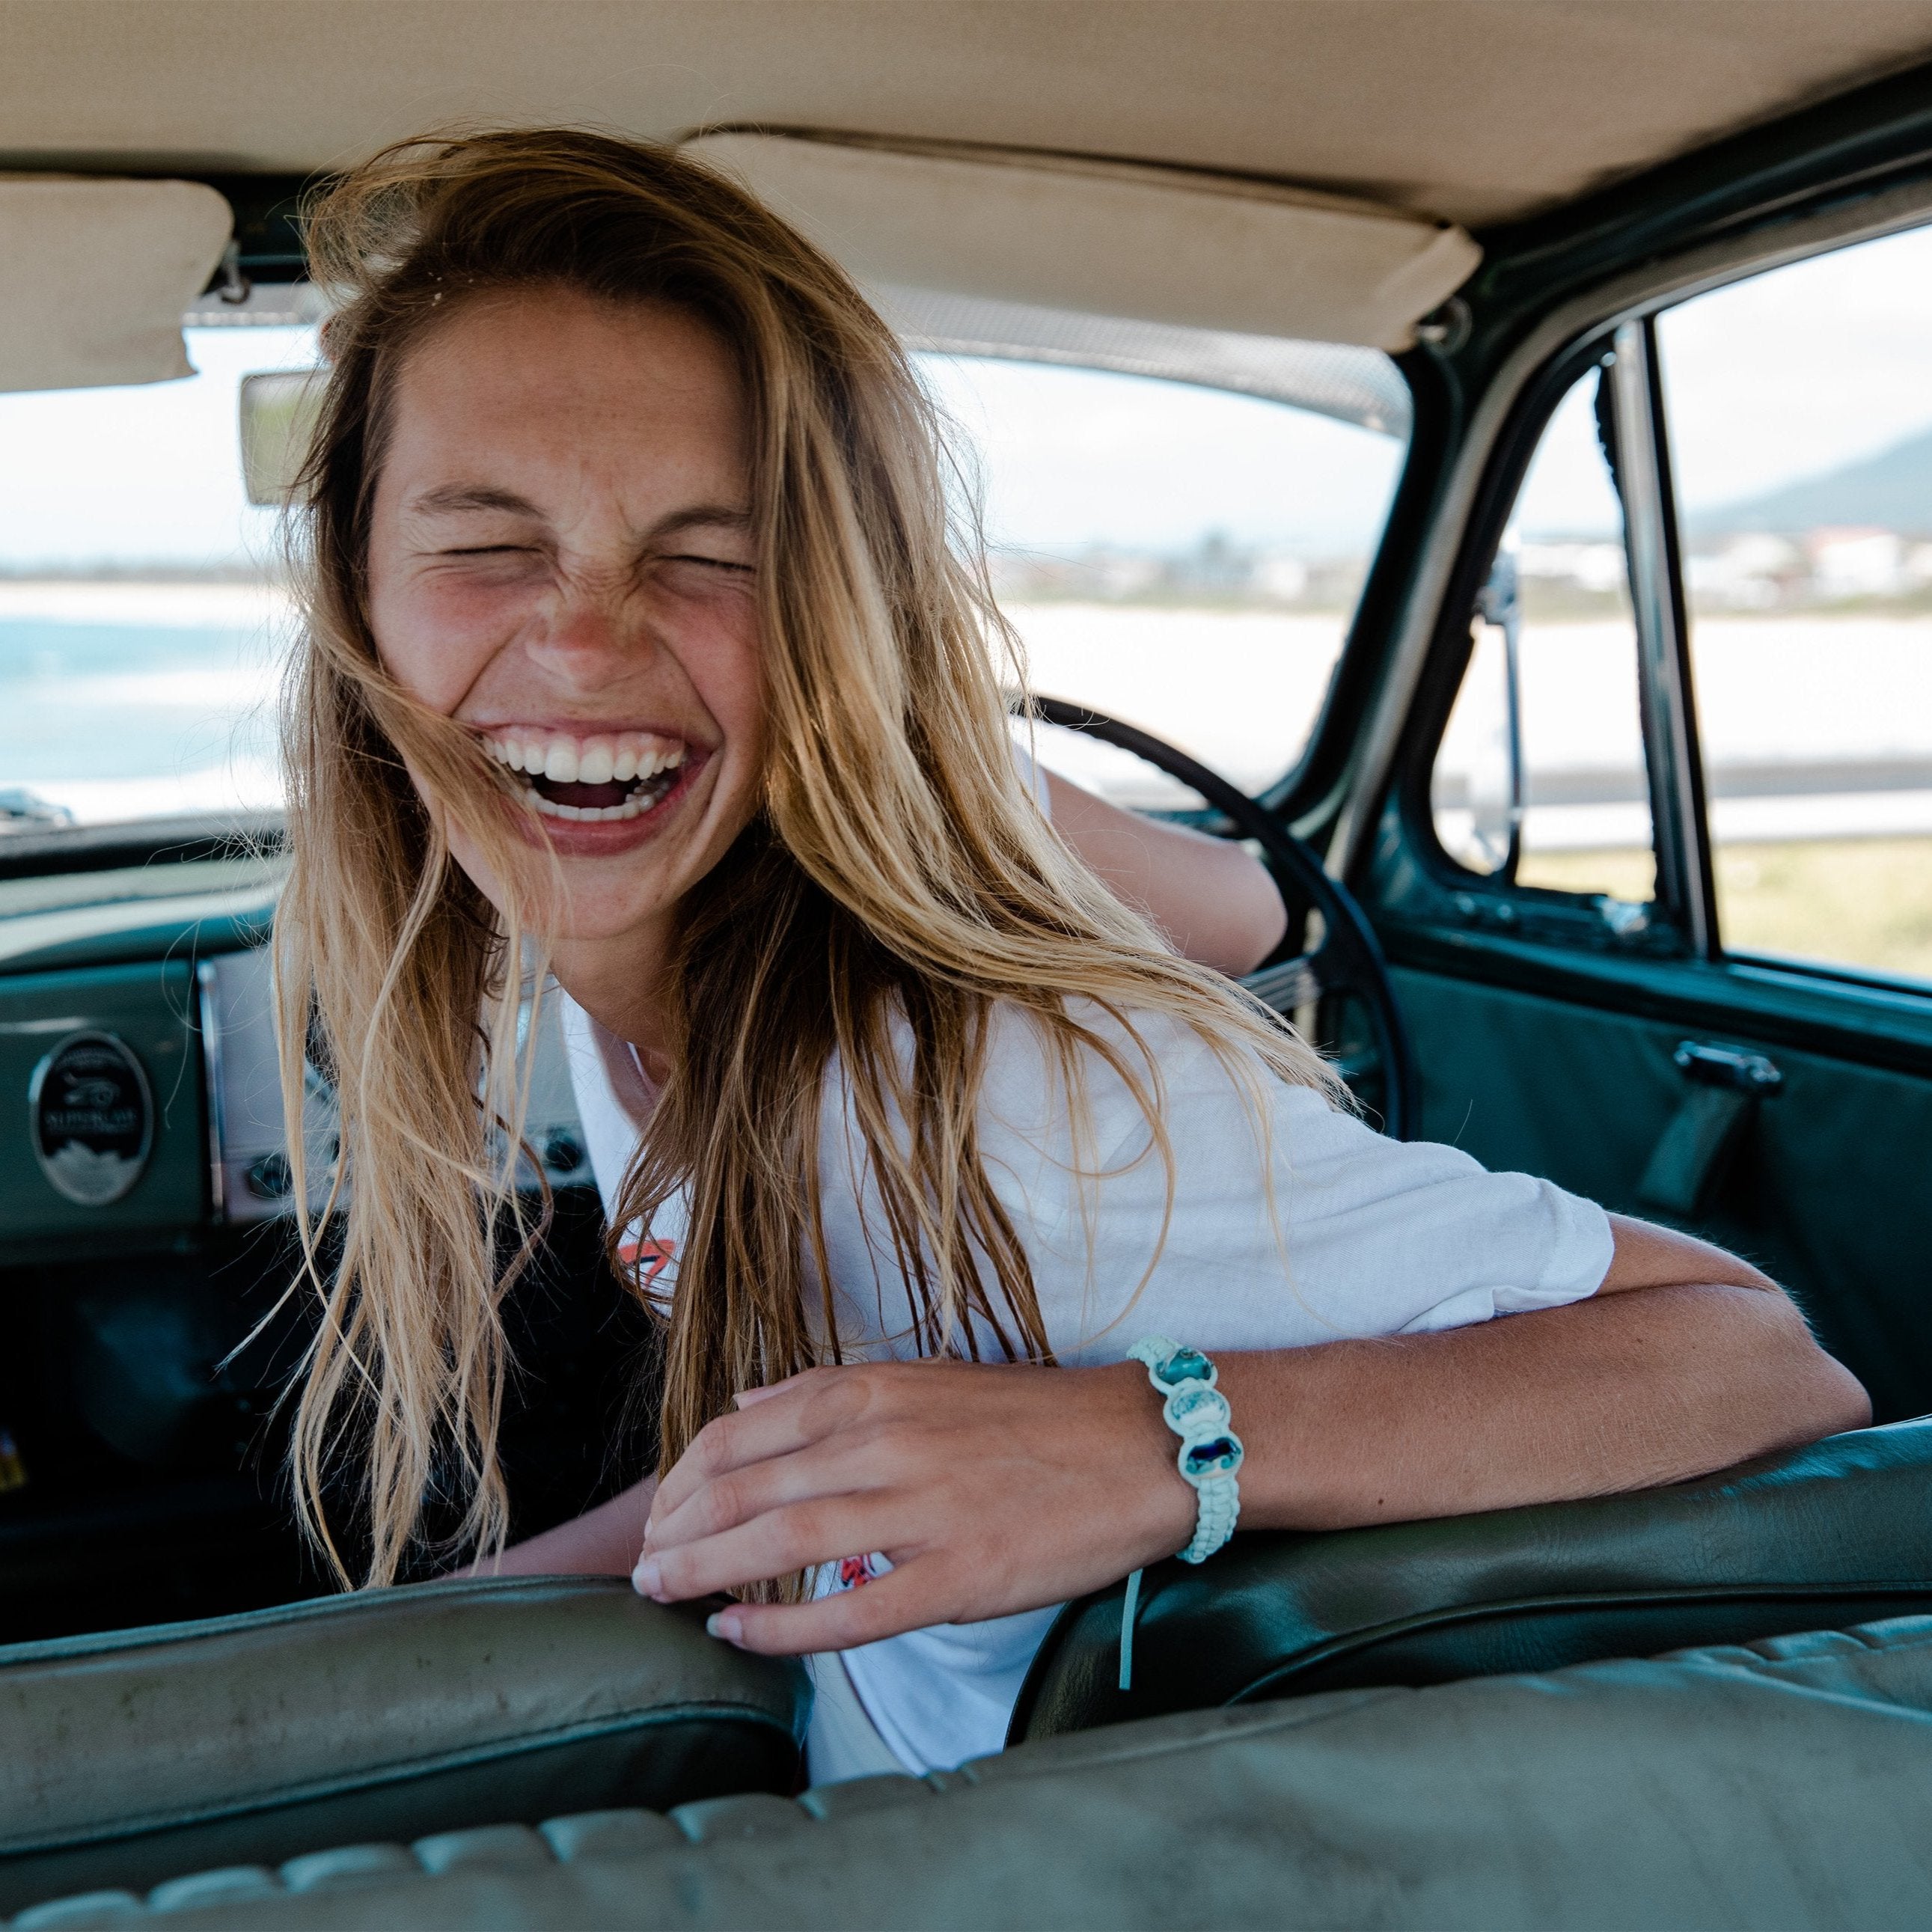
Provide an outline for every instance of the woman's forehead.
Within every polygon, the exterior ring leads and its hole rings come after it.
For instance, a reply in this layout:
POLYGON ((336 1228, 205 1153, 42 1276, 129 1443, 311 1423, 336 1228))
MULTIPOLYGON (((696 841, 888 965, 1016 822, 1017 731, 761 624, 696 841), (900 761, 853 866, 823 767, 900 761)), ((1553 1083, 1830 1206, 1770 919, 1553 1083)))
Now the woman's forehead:
POLYGON ((612 301, 565 286, 539 286, 488 292, 466 298, 415 340, 395 374, 399 400, 470 398, 472 404, 573 406, 582 400, 662 412, 735 414, 742 408, 742 386, 731 352, 709 326, 688 311, 659 301, 612 301))
POLYGON ((702 322, 665 304, 608 302, 566 290, 512 291, 466 303, 412 350, 395 374, 382 494, 431 510, 486 508, 490 495, 531 500, 585 488, 674 494, 736 509, 745 497, 746 410, 742 386, 730 352, 702 322))

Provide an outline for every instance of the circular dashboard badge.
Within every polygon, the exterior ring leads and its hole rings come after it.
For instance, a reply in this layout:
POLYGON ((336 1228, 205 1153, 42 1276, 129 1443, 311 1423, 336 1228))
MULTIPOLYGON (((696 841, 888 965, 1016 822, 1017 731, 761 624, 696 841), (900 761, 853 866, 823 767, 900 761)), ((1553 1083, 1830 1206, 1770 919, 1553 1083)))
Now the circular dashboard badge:
POLYGON ((30 1132, 38 1162, 52 1185, 69 1200, 88 1206, 106 1205, 126 1196, 142 1176, 152 1145, 154 1110, 148 1082, 137 1058, 122 1041, 110 1034, 89 1031, 68 1035, 36 1067, 29 1088, 30 1132))

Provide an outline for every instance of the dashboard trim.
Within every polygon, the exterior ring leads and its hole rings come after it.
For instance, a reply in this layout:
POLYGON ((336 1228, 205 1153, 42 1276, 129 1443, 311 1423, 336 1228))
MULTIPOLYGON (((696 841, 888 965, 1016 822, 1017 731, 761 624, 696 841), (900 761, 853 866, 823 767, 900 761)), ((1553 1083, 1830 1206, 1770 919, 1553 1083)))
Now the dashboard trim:
POLYGON ((206 1108, 210 1219, 218 1222, 226 1219, 226 1184, 222 1098, 224 1094, 221 1022, 218 998, 218 973, 213 959, 204 958, 196 962, 196 1025, 200 1037, 206 1108))

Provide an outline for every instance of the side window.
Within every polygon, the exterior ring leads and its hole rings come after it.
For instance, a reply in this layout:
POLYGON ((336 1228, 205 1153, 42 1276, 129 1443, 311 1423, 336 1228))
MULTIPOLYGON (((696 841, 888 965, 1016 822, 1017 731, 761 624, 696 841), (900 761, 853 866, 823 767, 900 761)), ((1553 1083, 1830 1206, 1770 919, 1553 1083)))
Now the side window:
POLYGON ((1527 472, 1472 622, 1472 651, 1432 773, 1431 801, 1436 835, 1448 854, 1469 870, 1507 884, 1576 892, 1642 904, 1653 896, 1655 866, 1639 702, 1638 656, 1618 502, 1598 433, 1598 396, 1603 371, 1593 368, 1571 387, 1550 418, 1527 472))
POLYGON ((1658 322, 1684 560, 1691 659, 1708 801, 1719 937, 1726 950, 1932 980, 1932 231, 1919 230, 1762 274, 1682 304, 1658 322))
MULTIPOLYGON (((1395 487, 1406 446, 1407 390, 1394 364, 1374 351, 1283 345, 1346 367, 1327 410, 1172 380, 1022 361, 926 353, 920 358, 928 384, 977 477, 998 596, 1024 648, 1028 682, 1036 693, 1088 705, 1168 740, 1252 793, 1273 785, 1298 760, 1322 703, 1395 487)), ((1042 760, 1119 803, 1142 808, 1189 808, 1193 796, 1131 755, 1083 736, 1040 728, 1035 742, 1042 760)))
POLYGON ((246 490, 237 419, 241 384, 252 374, 313 367, 318 352, 314 328, 260 308, 189 320, 184 336, 195 375, 142 386, 5 394, 0 402, 0 830, 273 812, 282 803, 274 706, 287 626, 274 510, 250 504, 246 490))

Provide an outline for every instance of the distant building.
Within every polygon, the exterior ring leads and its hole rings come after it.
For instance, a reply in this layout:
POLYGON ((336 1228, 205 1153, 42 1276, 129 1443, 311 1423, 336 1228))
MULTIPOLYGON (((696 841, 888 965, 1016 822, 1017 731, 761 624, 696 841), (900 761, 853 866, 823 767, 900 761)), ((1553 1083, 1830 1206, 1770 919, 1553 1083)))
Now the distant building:
POLYGON ((1520 545, 1517 567, 1522 578, 1568 585, 1595 596, 1615 592, 1624 588, 1627 570, 1622 544, 1607 542, 1526 542, 1520 545))
POLYGON ((1210 531, 1186 550, 1162 552, 1096 545, 1072 555, 995 550, 989 559, 995 592, 1007 602, 1078 602, 1330 609, 1353 602, 1366 566, 1361 558, 1316 558, 1240 543, 1222 531, 1210 531))
POLYGON ((1824 526, 1808 532, 1804 544, 1810 562, 1813 593, 1822 602, 1897 596, 1906 588, 1906 544, 1895 531, 1872 526, 1824 526))
POLYGON ((1810 572, 1804 554, 1796 544, 1783 538, 1762 533, 1747 533, 1729 538, 1717 550, 1690 554, 1685 560, 1687 590, 1696 603, 1742 610, 1765 610, 1795 601, 1810 572))

